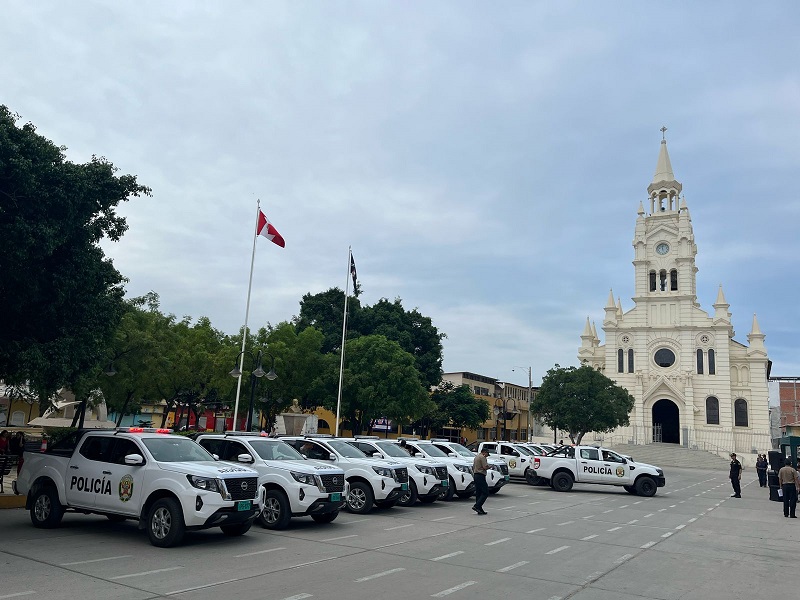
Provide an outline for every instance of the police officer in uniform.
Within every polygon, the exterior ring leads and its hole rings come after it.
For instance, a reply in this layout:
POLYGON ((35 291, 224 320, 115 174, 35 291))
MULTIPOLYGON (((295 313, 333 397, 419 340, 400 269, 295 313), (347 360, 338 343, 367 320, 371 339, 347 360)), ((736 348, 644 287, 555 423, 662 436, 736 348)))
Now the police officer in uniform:
POLYGON ((734 493, 731 497, 736 498, 741 498, 741 489, 740 484, 742 469, 741 463, 739 462, 735 453, 731 453, 730 456, 731 460, 730 467, 730 477, 732 486, 734 493))
POLYGON ((483 509, 483 505, 489 494, 488 485, 486 481, 487 470, 489 469, 488 460, 489 451, 485 446, 475 457, 473 463, 473 468, 476 497, 476 501, 472 508, 478 515, 484 515, 488 514, 483 509))
POLYGON ((785 465, 779 470, 778 475, 779 483, 781 487, 783 503, 784 517, 796 518, 797 492, 797 488, 800 483, 797 472, 792 465, 791 458, 785 458, 785 465))

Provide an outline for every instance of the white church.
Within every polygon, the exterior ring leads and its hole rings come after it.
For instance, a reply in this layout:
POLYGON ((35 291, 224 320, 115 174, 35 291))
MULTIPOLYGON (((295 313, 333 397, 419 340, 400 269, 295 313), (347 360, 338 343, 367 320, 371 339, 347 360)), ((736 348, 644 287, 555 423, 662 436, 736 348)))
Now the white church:
POLYGON ((636 399, 629 426, 616 429, 611 436, 615 443, 647 444, 653 442, 673 443, 726 455, 732 451, 745 455, 770 450, 768 395, 769 360, 757 319, 754 314, 747 345, 735 340, 729 307, 720 284, 712 314, 703 310, 697 300, 695 256, 697 252, 689 210, 681 194, 682 186, 674 177, 665 139, 662 140, 654 178, 648 189, 648 212, 640 202, 633 238, 635 284, 634 307, 624 313, 619 298, 615 303, 613 290, 609 293, 602 327, 606 343, 601 344, 594 324, 587 318, 578 355, 581 364, 593 366, 627 390, 636 399))

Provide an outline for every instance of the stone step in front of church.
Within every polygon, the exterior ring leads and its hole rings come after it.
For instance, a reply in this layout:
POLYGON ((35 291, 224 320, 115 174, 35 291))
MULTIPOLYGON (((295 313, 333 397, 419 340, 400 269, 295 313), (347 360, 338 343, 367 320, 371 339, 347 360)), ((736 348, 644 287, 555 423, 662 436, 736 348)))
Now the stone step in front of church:
POLYGON ((635 461, 651 464, 659 467, 670 466, 716 470, 727 470, 729 463, 729 459, 721 457, 715 454, 702 450, 694 450, 685 448, 676 444, 654 443, 645 445, 623 444, 610 447, 614 451, 624 455, 632 456, 635 461))

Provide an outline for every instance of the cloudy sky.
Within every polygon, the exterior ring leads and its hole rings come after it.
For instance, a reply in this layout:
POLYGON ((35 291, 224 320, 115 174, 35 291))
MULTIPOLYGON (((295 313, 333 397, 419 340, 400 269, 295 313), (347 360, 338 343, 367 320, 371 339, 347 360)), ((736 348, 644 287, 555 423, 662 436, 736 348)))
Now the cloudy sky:
POLYGON ((400 298, 407 309, 417 308, 445 334, 445 371, 471 371, 525 385, 529 365, 536 384, 550 366, 574 364, 587 315, 600 326, 610 287, 627 311, 633 307, 632 242, 637 209, 653 176, 664 124, 676 178, 683 184, 698 247, 698 301, 710 312, 720 283, 731 306, 737 340, 744 342, 756 312, 777 376, 800 376, 798 297, 800 138, 800 6, 796 1, 675 3, 615 2, 241 2, 88 2, 2 0, 0 26, 0 100, 81 163, 100 154, 153 189, 153 197, 134 199, 119 208, 131 227, 122 240, 105 248, 128 281, 128 295, 158 292, 164 312, 210 318, 215 327, 232 334, 243 324, 257 201, 287 242, 284 250, 260 238, 256 252, 250 326, 281 322, 298 313, 300 296, 346 285, 348 245, 352 245, 365 303, 400 298))

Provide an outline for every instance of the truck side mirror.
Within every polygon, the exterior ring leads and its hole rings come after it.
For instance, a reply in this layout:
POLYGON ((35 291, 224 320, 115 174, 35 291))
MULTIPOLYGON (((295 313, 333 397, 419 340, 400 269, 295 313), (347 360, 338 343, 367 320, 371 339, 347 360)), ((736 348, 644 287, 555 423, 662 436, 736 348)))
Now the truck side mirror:
POLYGON ((139 466, 144 464, 144 457, 139 454, 129 454, 124 457, 124 464, 134 466, 139 466))
POLYGON ((333 461, 337 460, 336 459, 336 455, 334 453, 330 453, 328 459, 328 460, 333 461))
POLYGON ((253 457, 249 454, 243 453, 244 454, 239 454, 237 457, 237 461, 243 463, 253 463, 254 461, 253 457))

